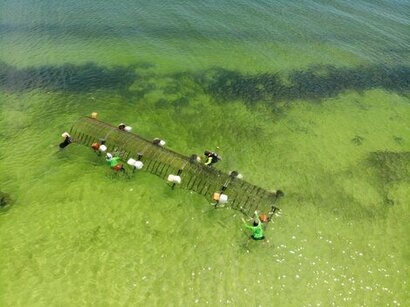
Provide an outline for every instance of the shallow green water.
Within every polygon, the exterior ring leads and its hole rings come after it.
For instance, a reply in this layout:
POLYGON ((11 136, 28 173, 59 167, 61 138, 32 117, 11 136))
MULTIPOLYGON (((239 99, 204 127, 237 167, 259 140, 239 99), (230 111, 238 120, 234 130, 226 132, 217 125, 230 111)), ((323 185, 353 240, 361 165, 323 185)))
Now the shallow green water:
POLYGON ((1 1, 0 56, 0 173, 1 191, 11 194, 14 204, 0 210, 0 306, 179 306, 183 305, 282 306, 408 306, 409 246, 410 111, 408 93, 408 22, 405 18, 406 2, 394 1, 380 3, 343 1, 330 6, 318 1, 270 4, 260 0, 250 4, 239 0, 231 4, 209 3, 194 5, 184 1, 165 3, 159 1, 137 5, 131 2, 97 4, 86 1, 72 1, 57 5, 51 2, 1 1), (90 149, 74 144, 60 152, 57 148, 61 133, 68 130, 76 119, 97 111, 100 119, 115 124, 125 121, 137 133, 147 138, 162 137, 171 149, 187 155, 217 148, 224 159, 217 167, 225 171, 239 170, 248 181, 268 189, 282 189, 286 195, 277 205, 282 209, 267 229, 265 242, 250 241, 242 226, 240 213, 229 209, 215 210, 207 199, 185 190, 173 190, 161 179, 143 172, 128 178, 114 175, 90 149), (356 83, 345 79, 345 68, 357 76, 356 83), (296 72, 308 72, 310 66, 314 74, 291 79, 296 72), (277 80, 274 90, 270 91, 266 80, 277 80), (400 81, 393 87, 387 80, 400 81))

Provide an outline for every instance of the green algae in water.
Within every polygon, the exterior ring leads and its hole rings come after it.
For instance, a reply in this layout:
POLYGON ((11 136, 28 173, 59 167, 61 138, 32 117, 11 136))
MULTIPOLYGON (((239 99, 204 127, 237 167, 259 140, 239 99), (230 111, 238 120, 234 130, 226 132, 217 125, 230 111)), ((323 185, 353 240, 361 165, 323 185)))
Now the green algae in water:
POLYGON ((396 184, 410 184, 410 152, 395 152, 379 151, 370 153, 368 160, 369 165, 373 172, 378 185, 383 196, 383 201, 385 205, 394 205, 396 201, 389 196, 389 191, 396 184))
POLYGON ((371 168, 372 167, 381 185, 388 184, 392 184, 402 182, 410 182, 410 152, 398 152, 380 151, 369 153, 368 161, 371 168))
POLYGON ((79 300, 104 304, 126 303, 165 305, 171 301, 215 304, 228 301, 242 305, 254 299, 254 293, 259 293, 257 304, 264 306, 266 301, 295 306, 300 302, 343 302, 344 296, 358 303, 372 291, 372 302, 406 301, 402 290, 406 274, 405 266, 406 208, 405 180, 396 172, 400 167, 395 155, 374 159, 383 165, 387 163, 390 176, 388 196, 404 206, 391 206, 385 211, 382 205, 383 194, 379 192, 379 167, 369 165, 368 158, 374 147, 408 146, 397 144, 390 135, 402 136, 405 119, 386 122, 374 120, 406 113, 405 99, 382 92, 372 92, 362 96, 353 94, 320 104, 299 101, 291 106, 279 117, 273 117, 268 108, 250 108, 239 102, 220 104, 206 98, 202 101, 195 99, 179 110, 165 103, 160 110, 149 105, 157 102, 153 99, 135 116, 136 104, 125 102, 123 97, 111 92, 95 93, 95 101, 87 94, 65 95, 39 92, 9 95, 2 124, 4 135, 14 143, 3 155, 6 159, 13 158, 17 166, 12 168, 0 163, 3 178, 11 178, 3 184, 11 194, 18 195, 15 205, 1 218, 0 227, 5 236, 0 243, 1 251, 8 251, 8 261, 0 269, 2 288, 1 300, 14 303, 19 296, 26 305, 74 304, 79 300), (62 152, 56 151, 61 134, 75 119, 96 110, 104 120, 115 123, 124 120, 144 136, 151 134, 164 136, 172 148, 187 154, 202 149, 203 144, 222 144, 223 163, 218 166, 225 170, 238 169, 251 181, 262 185, 279 183, 286 195, 281 201, 281 213, 267 229, 267 242, 249 241, 238 216, 228 210, 214 210, 203 197, 178 189, 172 191, 160 178, 139 172, 132 178, 116 177, 90 149, 72 144, 62 152), (13 130, 8 115, 17 113, 27 102, 34 107, 21 122, 22 130, 13 130), (357 147, 350 141, 353 135, 363 135, 367 140, 357 147), (218 130, 204 129, 198 122, 214 123, 218 130), (28 151, 36 163, 25 163, 28 151), (356 105, 355 99, 361 99, 366 108, 356 105), (67 105, 72 113, 59 112, 67 105), (31 137, 40 130, 42 138, 31 137), (370 104, 377 98, 385 103, 370 104), (58 294, 49 296, 50 288, 58 294), (33 296, 32 289, 36 289, 38 296, 33 296), (106 106, 100 101, 111 101, 106 106))
MULTIPOLYGON (((0 253, 3 260, 0 269, 0 303, 13 306, 132 305, 162 306, 175 305, 279 305, 284 306, 317 305, 404 305, 408 300, 408 259, 409 209, 408 182, 390 168, 389 184, 383 184, 381 169, 368 162, 370 152, 408 152, 408 97, 404 88, 395 88, 379 78, 384 72, 377 63, 383 62, 387 72, 400 75, 400 70, 393 69, 408 64, 408 53, 384 52, 392 46, 404 46, 405 28, 389 15, 374 15, 380 4, 358 3, 372 17, 371 26, 378 16, 392 28, 385 27, 377 20, 377 31, 366 32, 362 18, 351 32, 337 26, 347 21, 321 14, 320 29, 331 28, 337 32, 298 32, 307 14, 289 1, 275 3, 278 15, 273 25, 269 14, 254 20, 281 30, 269 36, 273 42, 267 42, 264 30, 253 37, 245 18, 250 11, 238 16, 231 6, 229 18, 235 18, 242 29, 213 26, 214 31, 206 31, 193 41, 196 22, 188 23, 189 29, 172 36, 172 26, 161 35, 150 19, 134 19, 133 5, 123 5, 121 17, 129 17, 129 27, 106 27, 105 22, 116 22, 115 9, 110 9, 110 19, 85 1, 87 9, 83 17, 68 3, 69 19, 50 5, 56 27, 43 24, 44 12, 26 5, 18 7, 27 13, 11 17, 24 22, 35 17, 34 27, 17 26, 10 37, 7 30, 1 38, 6 48, 1 59, 21 74, 33 69, 39 71, 45 67, 62 75, 45 86, 42 78, 35 77, 26 89, 18 84, 19 93, 1 92, 0 164, 2 189, 16 197, 16 202, 6 214, 0 216, 0 253), (144 137, 163 137, 172 149, 188 154, 202 151, 203 147, 220 147, 225 160, 218 167, 227 171, 238 168, 249 181, 268 186, 281 186, 287 196, 281 200, 281 213, 268 228, 266 242, 249 241, 238 216, 227 210, 215 210, 201 197, 177 189, 171 192, 162 180, 142 173, 130 179, 114 177, 89 149, 74 145, 63 152, 54 153, 61 134, 78 118, 97 110, 102 119, 112 123, 127 122, 144 137), (61 81, 71 76, 59 68, 74 65, 73 76, 85 82, 84 65, 89 62, 95 68, 90 86, 69 79, 66 89, 61 81), (119 65, 126 72, 136 73, 130 86, 124 90, 112 67, 119 65), (359 87, 345 79, 340 86, 326 74, 343 77, 345 69, 355 74, 359 87), (218 78, 214 68, 235 72, 234 78, 218 78), (369 67, 379 75, 368 74, 368 82, 358 67, 369 67), (386 207, 382 204, 385 194, 398 205, 386 207), (68 28, 57 24, 72 21, 84 22, 68 28), (365 138, 359 147, 351 141, 356 135, 365 138), (327 68, 315 69, 315 64, 332 64, 327 68), (304 94, 311 102, 299 100, 298 92, 304 94), (400 35, 389 40, 390 28, 400 35), (246 90, 236 90, 235 84, 243 84, 246 90), (32 28, 41 33, 20 33, 32 28), (114 81, 112 85, 101 80, 100 76, 114 81), (209 84, 218 89, 213 96, 209 84), (228 45, 221 33, 228 33, 228 45), (141 61, 153 64, 138 66, 141 61), (291 9, 283 10, 285 2, 291 9), (225 88, 227 100, 222 99, 225 88)), ((191 22, 176 12, 183 7, 172 4, 172 15, 155 1, 155 15, 191 22)), ((326 4, 314 2, 308 11, 311 15, 326 4)), ((337 9, 350 8, 355 5, 338 3, 337 9)), ((215 10, 207 10, 210 17, 215 16, 215 10)), ((225 19, 226 11, 217 12, 225 19)))

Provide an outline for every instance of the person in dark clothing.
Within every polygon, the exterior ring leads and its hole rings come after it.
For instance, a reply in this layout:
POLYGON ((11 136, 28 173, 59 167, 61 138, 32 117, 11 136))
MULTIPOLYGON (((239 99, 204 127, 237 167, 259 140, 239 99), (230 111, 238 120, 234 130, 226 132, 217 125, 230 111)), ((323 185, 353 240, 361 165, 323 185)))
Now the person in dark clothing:
POLYGON ((118 129, 121 131, 131 132, 132 128, 132 127, 127 125, 123 123, 121 123, 118 125, 118 129))
POLYGON ((217 163, 218 161, 222 159, 217 153, 209 151, 205 151, 204 154, 206 159, 205 164, 205 165, 210 166, 213 164, 217 163))
POLYGON ((72 143, 72 139, 70 135, 66 132, 65 131, 62 135, 63 138, 64 136, 64 140, 63 142, 59 144, 60 149, 64 149, 67 146, 72 143))
POLYGON ((160 147, 164 147, 166 143, 164 140, 158 138, 154 138, 152 142, 155 145, 160 147))

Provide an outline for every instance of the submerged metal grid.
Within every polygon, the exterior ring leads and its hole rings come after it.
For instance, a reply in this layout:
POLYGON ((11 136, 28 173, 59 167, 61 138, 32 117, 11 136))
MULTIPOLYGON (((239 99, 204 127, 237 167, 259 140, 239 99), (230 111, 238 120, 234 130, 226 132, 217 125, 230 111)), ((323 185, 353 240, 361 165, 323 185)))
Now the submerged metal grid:
POLYGON ((262 213, 272 216, 273 212, 277 209, 274 205, 277 199, 276 194, 254 185, 243 180, 232 176, 198 162, 194 161, 189 157, 182 155, 167 148, 158 146, 154 144, 150 141, 134 133, 123 131, 114 126, 90 117, 83 117, 76 121, 71 128, 70 132, 74 142, 89 146, 104 139, 108 152, 115 152, 124 162, 131 158, 136 159, 139 155, 143 155, 140 160, 145 164, 142 170, 147 171, 160 177, 166 179, 170 174, 179 175, 181 179, 180 187, 193 191, 211 199, 215 192, 221 193, 222 192, 228 196, 228 202, 224 205, 233 209, 238 210, 248 216, 252 216, 254 211, 258 210, 262 213))

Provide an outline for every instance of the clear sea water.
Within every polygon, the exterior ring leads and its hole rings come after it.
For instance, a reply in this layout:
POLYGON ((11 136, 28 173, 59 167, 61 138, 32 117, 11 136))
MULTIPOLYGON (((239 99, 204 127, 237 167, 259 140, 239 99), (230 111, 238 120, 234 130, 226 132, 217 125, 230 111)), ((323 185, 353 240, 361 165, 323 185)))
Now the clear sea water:
POLYGON ((0 209, 0 306, 391 306, 409 306, 410 98, 410 2, 401 0, 379 1, 261 1, 182 1, 0 0, 0 191, 9 194, 12 204, 0 209), (282 209, 268 226, 265 241, 250 241, 239 212, 226 208, 215 210, 208 199, 180 188, 173 190, 161 179, 142 171, 130 177, 116 176, 90 149, 75 143, 59 152, 60 137, 79 118, 98 111, 98 118, 114 125, 124 122, 132 126, 134 132, 147 138, 162 137, 170 148, 186 155, 216 149, 224 158, 216 167, 224 171, 239 170, 247 181, 270 190, 281 189, 286 195, 277 205, 282 209))

